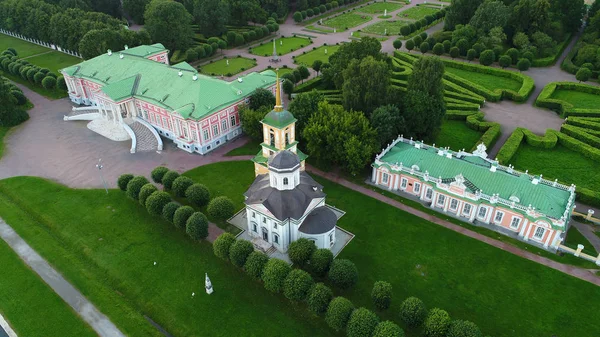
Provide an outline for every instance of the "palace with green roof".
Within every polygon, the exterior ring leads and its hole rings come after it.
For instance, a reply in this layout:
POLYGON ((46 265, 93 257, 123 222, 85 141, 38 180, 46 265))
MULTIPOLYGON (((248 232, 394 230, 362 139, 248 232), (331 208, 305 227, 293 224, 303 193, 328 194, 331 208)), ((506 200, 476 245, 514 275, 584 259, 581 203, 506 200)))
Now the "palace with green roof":
POLYGON ((167 49, 161 44, 128 48, 119 52, 108 52, 94 58, 61 70, 67 85, 70 99, 77 104, 90 105, 97 109, 97 116, 118 124, 129 124, 133 121, 139 121, 145 125, 151 125, 160 135, 173 140, 178 147, 186 151, 204 154, 223 144, 227 141, 241 134, 241 129, 238 106, 247 102, 250 95, 259 87, 274 91, 277 74, 269 70, 260 73, 254 72, 229 82, 199 74, 194 67, 185 62, 174 65, 169 65, 167 49))
POLYGON ((556 250, 563 240, 568 227, 568 222, 575 205, 575 185, 567 186, 532 175, 514 170, 512 166, 501 166, 497 161, 488 159, 485 146, 481 143, 473 153, 452 151, 446 148, 438 148, 400 137, 374 159, 371 182, 390 190, 407 194, 432 208, 453 216, 488 228, 549 250, 556 250))

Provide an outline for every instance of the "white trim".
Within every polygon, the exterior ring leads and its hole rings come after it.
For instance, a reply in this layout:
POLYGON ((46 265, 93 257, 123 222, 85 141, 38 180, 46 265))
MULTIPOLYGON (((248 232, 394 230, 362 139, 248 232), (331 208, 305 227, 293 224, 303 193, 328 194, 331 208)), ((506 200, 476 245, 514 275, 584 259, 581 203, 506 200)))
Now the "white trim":
POLYGON ((418 194, 422 193, 421 192, 421 183, 419 182, 415 182, 413 188, 413 193, 418 194))
POLYGON ((461 214, 467 216, 471 216, 471 215, 473 211, 473 205, 469 204, 471 203, 464 202, 461 210, 461 214), (469 212, 467 213, 465 213, 465 209, 468 205, 469 207, 469 212))
POLYGON ((401 178, 400 187, 403 191, 404 190, 407 188, 408 184, 408 180, 405 178, 403 177, 401 178))
POLYGON ((435 201, 436 206, 445 206, 446 202, 446 195, 440 193, 439 192, 435 201), (442 200, 441 204, 440 202, 440 197, 442 200))
POLYGON ((546 230, 547 229, 543 227, 538 225, 539 226, 536 226, 534 233, 532 237, 532 239, 536 240, 537 241, 542 242, 544 234, 545 234, 546 230), (536 234, 538 231, 538 229, 541 229, 542 231, 541 237, 538 238, 536 235, 536 234))
POLYGON ((511 219, 510 225, 509 225, 511 229, 518 229, 521 224, 522 220, 522 218, 518 216, 514 216, 514 214, 511 219), (516 220, 514 219, 518 220, 517 225, 515 226, 513 226, 513 222, 516 220))
POLYGON ((449 209, 452 211, 456 212, 459 208, 460 204, 459 199, 454 198, 450 198, 449 209), (453 208, 452 206, 452 202, 456 202, 456 207, 453 208))
POLYGON ((484 221, 485 221, 488 214, 488 207, 481 205, 480 205, 477 210, 476 213, 476 217, 481 220, 484 221), (481 210, 485 210, 485 212, 483 216, 480 215, 481 210))
POLYGON ((505 212, 498 210, 497 209, 494 215, 494 219, 493 220, 495 224, 501 224, 504 218, 505 212), (498 215, 500 215, 500 220, 497 220, 498 215))
POLYGON ((0 327, 7 333, 9 337, 18 337, 16 333, 14 331, 10 326, 6 320, 5 320, 1 314, 0 315, 0 327))

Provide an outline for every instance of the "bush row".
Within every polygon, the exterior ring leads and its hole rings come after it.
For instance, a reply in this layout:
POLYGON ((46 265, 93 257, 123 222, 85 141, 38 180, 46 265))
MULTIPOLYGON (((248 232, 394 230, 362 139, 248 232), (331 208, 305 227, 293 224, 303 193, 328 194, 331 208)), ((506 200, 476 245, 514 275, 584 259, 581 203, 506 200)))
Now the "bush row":
POLYGON ((304 10, 297 11, 293 14, 293 18, 296 23, 300 23, 306 19, 326 12, 330 10, 338 7, 344 5, 344 3, 350 3, 358 0, 350 0, 348 1, 339 1, 341 2, 335 1, 329 2, 313 8, 308 8, 304 10))
POLYGON ((600 137, 595 136, 590 134, 583 128, 567 124, 563 124, 560 131, 565 134, 570 136, 578 140, 596 148, 600 148, 600 137))
POLYGON ((485 144, 487 148, 491 148, 495 143, 501 134, 500 125, 499 123, 491 122, 483 122, 484 114, 480 112, 469 115, 466 118, 466 123, 469 128, 479 131, 485 131, 479 140, 474 144, 473 148, 468 151, 471 152, 475 150, 478 144, 482 143, 485 144))
POLYGON ((541 92, 535 102, 536 106, 547 108, 557 112, 563 117, 572 116, 577 116, 600 117, 600 107, 597 109, 577 109, 570 103, 562 100, 550 98, 556 90, 572 90, 596 95, 600 95, 600 87, 593 86, 579 83, 569 82, 553 82, 547 85, 541 92))
POLYGON ((575 117, 570 117, 566 119, 567 124, 577 126, 588 129, 600 131, 600 119, 595 118, 575 117))
POLYGON ((48 69, 36 66, 23 59, 19 59, 14 49, 11 48, 4 51, 0 55, 0 68, 5 71, 11 74, 19 77, 26 81, 49 90, 51 90, 57 87, 62 90, 66 90, 67 88, 65 81, 63 77, 59 77, 48 69))

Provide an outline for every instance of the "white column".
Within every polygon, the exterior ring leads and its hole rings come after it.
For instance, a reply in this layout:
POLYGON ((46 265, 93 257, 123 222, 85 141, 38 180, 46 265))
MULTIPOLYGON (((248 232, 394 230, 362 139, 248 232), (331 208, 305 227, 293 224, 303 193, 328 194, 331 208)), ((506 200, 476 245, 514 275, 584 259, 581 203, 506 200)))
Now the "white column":
POLYGON ((401 181, 401 175, 399 174, 394 175, 395 177, 394 185, 393 189, 396 190, 398 190, 399 186, 399 181, 401 181))
POLYGON ((435 207, 437 196, 438 193, 432 188, 432 196, 430 208, 435 208, 435 207))
POLYGON ((529 228, 528 228, 526 236, 524 238, 525 241, 528 241, 529 239, 530 234, 534 226, 534 224, 532 223, 530 223, 529 228))
POLYGON ((471 212, 469 219, 470 222, 473 222, 477 213, 478 213, 478 205, 475 205, 475 207, 472 207, 471 212))
POLYGON ((447 195, 445 198, 444 208, 444 212, 448 212, 447 211, 449 207, 450 201, 450 199, 447 195))
POLYGON ((376 167, 373 167, 372 169, 372 173, 371 182, 373 183, 377 182, 376 181, 377 170, 376 167))
MULTIPOLYGON (((547 248, 548 246, 553 233, 549 233, 547 238, 544 243, 544 247, 547 248)), ((551 231, 547 229, 546 229, 546 231, 551 231)), ((552 232, 554 232, 553 230, 552 232)))
POLYGON ((529 223, 528 219, 524 218, 522 227, 519 233, 519 236, 523 237, 525 233, 525 231, 529 223))

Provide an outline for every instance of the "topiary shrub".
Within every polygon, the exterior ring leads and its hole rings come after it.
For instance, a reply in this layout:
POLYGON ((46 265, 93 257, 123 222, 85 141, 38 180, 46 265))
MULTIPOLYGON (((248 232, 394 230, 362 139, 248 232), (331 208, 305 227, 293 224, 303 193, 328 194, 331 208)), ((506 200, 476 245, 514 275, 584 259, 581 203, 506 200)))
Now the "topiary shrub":
POLYGON ((216 256, 224 260, 229 260, 230 248, 231 246, 236 240, 235 236, 229 233, 224 233, 219 235, 213 243, 213 251, 216 256))
MULTIPOLYGON (((141 205, 145 206, 147 198, 156 191, 158 190, 154 184, 150 183, 146 183, 148 184, 143 185, 139 193, 138 199, 141 205)), ((160 211, 162 214, 162 209, 160 211)))
POLYGON ((186 190, 192 185, 194 184, 194 181, 190 178, 186 176, 178 176, 173 182, 171 188, 177 197, 185 197, 186 190))
POLYGON ((174 180, 178 178, 180 176, 178 172, 169 170, 169 171, 164 174, 161 181, 165 190, 171 190, 174 180))
POLYGON ((203 206, 207 205, 210 200, 210 193, 207 187, 201 184, 195 183, 188 187, 185 192, 185 196, 189 202, 199 207, 203 207, 203 206))
POLYGON ((505 55, 509 56, 511 59, 511 64, 515 64, 518 62, 519 54, 520 54, 518 50, 515 48, 511 48, 506 51, 505 55))
POLYGON ((240 239, 236 241, 231 245, 229 253, 229 258, 232 263, 236 266, 240 268, 244 267, 244 266, 249 255, 254 251, 254 247, 250 241, 240 239))
POLYGON ((340 331, 345 328, 351 315, 354 310, 354 305, 347 299, 343 297, 335 297, 330 303, 327 310, 325 318, 326 323, 333 329, 336 331, 340 331))
POLYGON ((42 81, 42 86, 46 89, 50 90, 55 88, 56 84, 56 78, 55 78, 51 76, 46 76, 42 81))
POLYGON ((398 325, 393 322, 389 321, 385 321, 378 323, 373 333, 372 337, 403 337, 405 336, 404 332, 398 325))
POLYGON ((61 90, 66 90, 68 89, 66 83, 66 82, 63 76, 59 76, 57 80, 57 88, 61 90))
POLYGON ((450 48, 449 53, 451 57, 453 59, 459 56, 460 51, 458 47, 455 46, 450 48))
POLYGON ((182 229, 186 227, 187 220, 188 220, 190 216, 194 213, 194 209, 190 206, 180 206, 175 212, 173 218, 173 224, 178 228, 182 229))
POLYGON ((434 45, 432 50, 434 54, 438 55, 439 56, 443 54, 445 52, 443 44, 438 42, 434 45))
POLYGON ((493 50, 489 49, 482 51, 479 57, 479 61, 481 65, 487 66, 491 65, 495 60, 495 55, 493 50))
POLYGON ((302 267, 307 263, 310 258, 317 248, 314 243, 314 242, 305 238, 301 238, 296 241, 292 242, 289 246, 288 251, 288 255, 291 261, 295 264, 302 267))
POLYGON ((151 173, 151 177, 154 182, 157 183, 162 183, 162 179, 163 177, 169 170, 168 168, 161 166, 154 168, 151 173))
POLYGON ((313 253, 310 259, 310 267, 313 272, 317 275, 322 277, 328 272, 331 264, 333 260, 333 253, 328 249, 323 248, 321 249, 316 249, 313 253))
POLYGON ((264 253, 257 251, 253 251, 248 257, 244 266, 246 273, 255 279, 261 279, 263 271, 265 266, 269 260, 268 256, 264 253))
POLYGON ((132 174, 124 174, 120 175, 117 182, 119 189, 123 190, 121 191, 126 191, 127 189, 127 185, 131 179, 132 180, 134 177, 134 175, 132 174))
POLYGON ((264 287, 269 291, 277 293, 282 290, 285 279, 290 272, 291 268, 287 263, 279 259, 273 258, 268 261, 264 267, 263 271, 261 276, 264 283, 264 287))
POLYGON ((337 259, 332 262, 328 275, 329 280, 337 287, 341 289, 347 289, 352 287, 357 282, 358 278, 358 271, 354 263, 349 260, 345 259, 337 259))
POLYGON ((591 70, 587 68, 582 67, 577 71, 576 75, 576 79, 580 82, 585 82, 589 80, 592 74, 592 72, 591 70))
POLYGON ((525 58, 521 58, 517 63, 517 67, 520 71, 524 71, 528 70, 531 64, 530 60, 529 60, 525 58))
POLYGON ((233 216, 234 212, 234 206, 232 201, 227 197, 223 196, 219 196, 210 201, 207 208, 207 211, 210 217, 220 220, 225 220, 233 216))
POLYGON ((328 306, 331 301, 333 297, 333 291, 322 283, 318 283, 313 286, 309 292, 307 300, 309 310, 315 314, 318 315, 324 314, 327 310, 328 306))
POLYGON ((126 195, 131 198, 135 200, 138 200, 141 189, 144 185, 148 183, 148 181, 145 177, 141 176, 136 176, 128 182, 127 186, 126 195))
POLYGON ((511 65, 512 61, 511 57, 507 55, 501 55, 498 61, 500 66, 503 68, 509 67, 511 65))
POLYGON ((379 319, 377 315, 369 310, 361 307, 353 311, 348 322, 346 330, 348 337, 371 337, 375 329, 379 322, 379 319))
POLYGON ((180 206, 177 202, 171 201, 163 207, 162 214, 161 214, 163 218, 167 221, 171 223, 173 223, 173 221, 174 215, 176 211, 180 206))
POLYGON ((477 325, 469 321, 459 320, 453 320, 450 324, 446 337, 481 337, 483 336, 480 330, 477 325))
POLYGON ((371 295, 372 300, 374 305, 377 309, 382 310, 388 309, 391 303, 392 295, 392 286, 390 283, 383 281, 377 281, 374 285, 371 295))
POLYGON ((186 233, 194 240, 198 240, 205 239, 208 235, 208 219, 203 213, 199 212, 194 212, 188 219, 186 222, 186 233))
POLYGON ((444 310, 437 308, 432 308, 429 312, 424 322, 423 328, 423 332, 426 337, 443 337, 447 334, 450 324, 451 320, 449 314, 444 310))
POLYGON ((532 52, 528 51, 526 53, 525 51, 522 55, 523 58, 528 59, 531 63, 533 60, 534 56, 532 52))
POLYGON ((400 311, 400 318, 409 326, 414 328, 420 326, 426 318, 427 312, 424 303, 419 299, 415 297, 409 297, 401 304, 400 311))
POLYGON ((146 200, 145 206, 150 215, 157 216, 162 216, 162 211, 167 204, 172 201, 171 197, 168 193, 161 191, 156 191, 150 195, 146 200))
POLYGON ((293 269, 287 276, 284 281, 283 289, 284 296, 290 300, 298 302, 305 300, 309 292, 314 284, 312 277, 306 271, 299 269, 293 269))
POLYGON ((27 101, 27 100, 25 96, 21 91, 17 91, 13 90, 14 91, 11 91, 12 96, 16 99, 17 103, 17 105, 24 105, 27 101))

